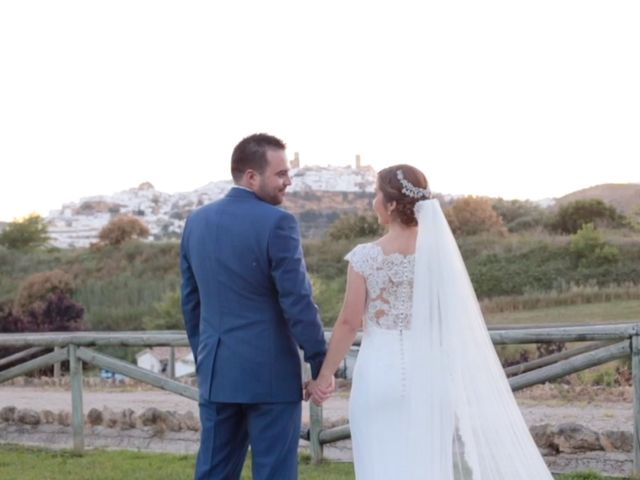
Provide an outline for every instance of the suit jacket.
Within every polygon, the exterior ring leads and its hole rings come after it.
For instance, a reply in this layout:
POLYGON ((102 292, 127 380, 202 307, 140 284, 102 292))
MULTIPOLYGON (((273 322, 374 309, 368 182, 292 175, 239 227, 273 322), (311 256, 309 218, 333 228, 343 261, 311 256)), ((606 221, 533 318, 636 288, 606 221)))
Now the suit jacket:
POLYGON ((300 401, 302 397, 301 370, 298 346, 302 348, 305 360, 310 363, 313 377, 317 376, 326 352, 326 344, 317 308, 312 299, 312 292, 303 257, 297 220, 291 214, 260 199, 252 191, 233 187, 224 198, 196 210, 186 221, 181 244, 182 306, 186 329, 195 360, 201 395, 214 402, 242 403, 263 403, 300 401))

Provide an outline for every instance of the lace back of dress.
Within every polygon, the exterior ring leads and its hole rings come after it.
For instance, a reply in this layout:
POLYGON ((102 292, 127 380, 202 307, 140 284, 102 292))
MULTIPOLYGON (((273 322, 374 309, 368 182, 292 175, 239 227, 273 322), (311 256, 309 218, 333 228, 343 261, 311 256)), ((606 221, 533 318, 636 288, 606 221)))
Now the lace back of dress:
POLYGON ((385 255, 381 247, 373 243, 358 246, 345 257, 360 274, 365 277, 367 288, 367 306, 365 315, 367 322, 383 329, 394 330, 402 330, 410 328, 413 294, 414 255, 404 255, 397 253, 385 255))

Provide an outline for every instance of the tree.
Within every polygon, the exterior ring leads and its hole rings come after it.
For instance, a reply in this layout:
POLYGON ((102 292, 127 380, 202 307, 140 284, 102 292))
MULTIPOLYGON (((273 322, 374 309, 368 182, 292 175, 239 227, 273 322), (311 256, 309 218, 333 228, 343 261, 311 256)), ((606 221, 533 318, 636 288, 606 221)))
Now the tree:
POLYGON ((384 233, 384 228, 379 224, 375 215, 360 215, 348 214, 341 217, 332 224, 328 232, 328 236, 331 240, 352 239, 377 236, 384 233))
POLYGON ((447 219, 454 234, 458 236, 465 236, 488 232, 503 235, 508 232, 501 218, 493 208, 491 202, 488 198, 471 196, 467 196, 457 199, 445 212, 447 219))
POLYGON ((32 214, 20 219, 9 223, 0 235, 0 244, 10 249, 19 250, 31 250, 45 245, 49 239, 47 226, 41 216, 37 214, 32 214))
POLYGON ((568 234, 573 234, 579 231, 584 224, 591 223, 595 226, 618 226, 624 224, 624 216, 617 211, 613 206, 606 204, 602 199, 586 199, 582 200, 577 200, 561 206, 550 225, 552 230, 568 234))
POLYGON ((122 215, 111 220, 99 233, 99 240, 103 243, 109 245, 116 246, 133 239, 143 239, 149 236, 150 232, 147 226, 139 219, 133 216, 127 215, 122 215))

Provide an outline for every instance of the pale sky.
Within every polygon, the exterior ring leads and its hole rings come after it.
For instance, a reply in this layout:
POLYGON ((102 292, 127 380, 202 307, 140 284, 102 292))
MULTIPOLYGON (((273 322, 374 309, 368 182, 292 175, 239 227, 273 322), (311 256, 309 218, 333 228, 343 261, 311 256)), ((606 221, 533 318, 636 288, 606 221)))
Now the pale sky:
POLYGON ((172 192, 192 190, 212 180, 228 179, 231 149, 243 136, 260 131, 276 134, 288 144, 290 156, 298 150, 303 164, 350 165, 357 153, 376 170, 402 161, 422 168, 436 192, 538 199, 557 196, 602 182, 640 182, 640 3, 636 0, 377 1, 182 1, 2 0, 0 10, 0 221, 35 211, 43 214, 86 195, 109 194, 149 181, 159 190, 172 192))

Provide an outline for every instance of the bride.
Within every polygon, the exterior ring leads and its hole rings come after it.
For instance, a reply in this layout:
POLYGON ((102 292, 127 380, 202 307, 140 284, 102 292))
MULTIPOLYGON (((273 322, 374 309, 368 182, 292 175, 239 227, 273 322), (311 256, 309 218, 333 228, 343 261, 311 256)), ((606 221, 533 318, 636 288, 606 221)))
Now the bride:
POLYGON ((355 471, 357 480, 423 479, 431 480, 548 480, 552 478, 524 422, 492 344, 464 263, 437 199, 432 199, 425 175, 410 165, 395 165, 379 172, 373 208, 381 224, 387 226, 388 233, 376 241, 356 246, 345 258, 349 261, 344 304, 335 325, 326 359, 316 380, 308 385, 307 393, 316 404, 325 401, 331 390, 333 375, 351 346, 359 329, 365 329, 353 377, 349 413, 355 471))

